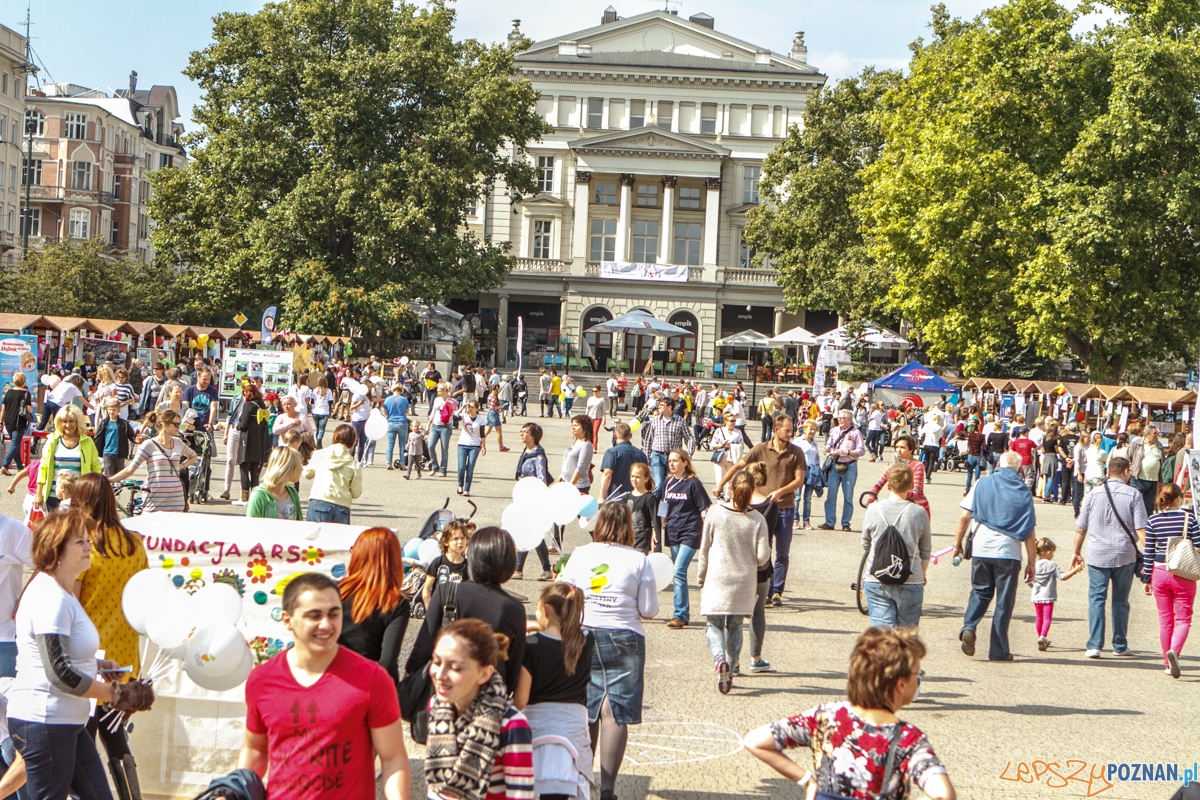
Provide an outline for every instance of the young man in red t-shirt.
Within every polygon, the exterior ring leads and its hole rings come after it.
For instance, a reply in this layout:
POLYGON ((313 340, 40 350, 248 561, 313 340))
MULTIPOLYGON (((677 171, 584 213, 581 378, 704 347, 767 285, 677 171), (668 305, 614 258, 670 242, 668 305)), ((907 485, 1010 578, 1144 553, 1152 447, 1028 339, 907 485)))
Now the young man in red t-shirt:
POLYGON ((384 797, 388 800, 410 800, 410 765, 404 744, 396 687, 382 666, 338 645, 342 624, 342 603, 336 583, 325 574, 305 573, 290 581, 283 593, 283 621, 294 638, 294 646, 251 671, 246 686, 246 734, 237 767, 250 769, 266 780, 270 800, 375 800, 375 756, 381 760, 384 797))
POLYGON ((1020 426, 1017 430, 1017 437, 1012 440, 1009 446, 1010 450, 1017 453, 1021 456, 1021 465, 1019 473, 1023 481, 1032 491, 1036 480, 1036 471, 1033 454, 1036 447, 1033 441, 1028 435, 1028 429, 1020 426))

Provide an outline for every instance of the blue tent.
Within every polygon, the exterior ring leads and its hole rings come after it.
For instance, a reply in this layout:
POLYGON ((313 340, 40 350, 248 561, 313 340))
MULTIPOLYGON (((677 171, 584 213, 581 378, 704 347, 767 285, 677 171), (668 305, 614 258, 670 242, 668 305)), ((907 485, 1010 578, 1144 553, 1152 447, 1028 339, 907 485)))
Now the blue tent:
POLYGON ((920 363, 915 360, 886 376, 875 381, 870 385, 874 389, 890 389, 898 391, 915 391, 936 394, 944 394, 948 396, 957 392, 957 388, 941 378, 920 363))

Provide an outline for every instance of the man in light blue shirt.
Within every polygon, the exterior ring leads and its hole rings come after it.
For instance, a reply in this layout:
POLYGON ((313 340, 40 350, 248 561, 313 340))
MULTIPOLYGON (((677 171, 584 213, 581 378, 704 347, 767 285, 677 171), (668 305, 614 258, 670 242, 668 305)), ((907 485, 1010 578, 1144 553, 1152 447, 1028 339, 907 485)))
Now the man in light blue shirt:
POLYGON ((387 418, 388 425, 387 444, 387 469, 401 468, 407 464, 406 444, 409 432, 409 421, 407 416, 410 405, 409 399, 405 395, 402 383, 396 383, 392 388, 392 395, 384 401, 383 405, 387 418), (398 437, 400 444, 400 458, 397 462, 393 461, 394 446, 398 437))

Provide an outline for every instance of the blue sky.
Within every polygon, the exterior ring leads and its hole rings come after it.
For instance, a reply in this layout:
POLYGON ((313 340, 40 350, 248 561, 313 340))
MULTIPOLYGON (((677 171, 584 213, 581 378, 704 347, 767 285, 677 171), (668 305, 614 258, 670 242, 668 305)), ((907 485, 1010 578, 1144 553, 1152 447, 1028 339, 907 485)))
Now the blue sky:
MULTIPOLYGON (((126 86, 130 69, 139 72, 139 85, 170 84, 177 88, 185 123, 190 128, 191 107, 200 101, 200 90, 181 74, 192 51, 202 48, 210 41, 212 16, 223 11, 256 11, 264 4, 257 0, 194 0, 164 4, 121 0, 33 0, 33 47, 55 82, 70 82, 94 88, 120 88, 126 86)), ((705 12, 715 17, 717 29, 777 52, 787 53, 795 30, 805 30, 810 62, 835 79, 854 73, 869 64, 899 68, 907 63, 909 42, 926 34, 932 0, 686 0, 671 4, 683 17, 705 12)), ((501 42, 511 28, 510 19, 522 18, 522 30, 535 41, 596 25, 610 0, 524 0, 506 3, 495 0, 456 0, 459 36, 501 42)), ((26 3, 0 0, 0 23, 23 32, 26 3)), ((662 8, 664 0, 611 0, 621 17, 662 8)), ((955 16, 971 17, 999 0, 945 0, 955 16)))

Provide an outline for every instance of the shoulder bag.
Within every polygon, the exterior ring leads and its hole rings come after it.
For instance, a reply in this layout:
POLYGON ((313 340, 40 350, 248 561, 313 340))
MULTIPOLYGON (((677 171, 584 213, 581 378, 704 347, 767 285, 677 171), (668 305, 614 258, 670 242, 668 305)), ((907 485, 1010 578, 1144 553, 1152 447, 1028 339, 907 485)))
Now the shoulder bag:
POLYGON ((1200 550, 1190 540, 1186 534, 1188 525, 1184 524, 1185 536, 1168 538, 1166 562, 1167 570, 1172 574, 1183 579, 1195 581, 1200 579, 1200 550))
MULTIPOLYGON (((831 441, 827 443, 826 448, 827 454, 822 464, 822 471, 828 479, 829 471, 843 465, 837 464, 834 452, 841 443, 847 434, 843 432, 836 442, 831 441)), ((848 470, 844 468, 838 470, 838 474, 843 474, 848 470)), ((839 427, 838 431, 842 430, 839 427)))
MULTIPOLYGON (((1144 569, 1144 558, 1142 552, 1138 548, 1137 538, 1124 521, 1116 506, 1106 478, 1103 482, 1106 495, 1113 512, 1116 517, 1118 522, 1130 541, 1135 551, 1135 559, 1134 568, 1135 574, 1141 579, 1144 569)), ((1145 578, 1142 578, 1143 582, 1147 582, 1145 578)))
MULTIPOLYGON (((413 739, 422 744, 426 744, 428 733, 428 701, 432 691, 432 680, 429 674, 429 662, 422 667, 397 682, 397 689, 402 718, 410 720, 410 731, 413 739)), ((446 596, 443 604, 442 627, 458 619, 457 593, 459 584, 455 581, 444 584, 446 588, 446 596)))
MULTIPOLYGON (((878 798, 889 798, 888 789, 895 769, 900 740, 903 732, 904 724, 901 720, 896 723, 896 730, 890 741, 886 762, 885 771, 878 798)), ((815 800, 838 800, 846 796, 824 791, 818 789, 815 795, 815 800)), ((896 796, 904 796, 902 791, 896 796)))

